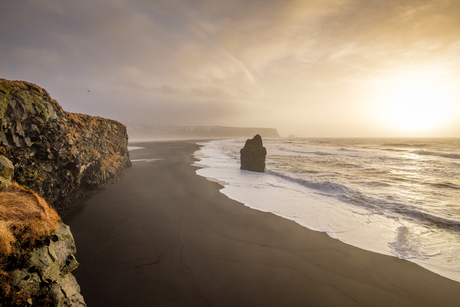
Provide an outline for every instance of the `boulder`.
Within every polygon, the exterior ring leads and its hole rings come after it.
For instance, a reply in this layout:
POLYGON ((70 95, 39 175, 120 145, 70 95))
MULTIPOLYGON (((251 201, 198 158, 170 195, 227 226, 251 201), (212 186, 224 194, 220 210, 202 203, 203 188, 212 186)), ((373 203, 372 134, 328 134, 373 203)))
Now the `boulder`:
POLYGON ((259 172, 264 172, 265 168, 266 149, 263 145, 261 136, 258 134, 251 139, 248 139, 243 147, 240 151, 241 157, 241 169, 250 171, 259 172))
POLYGON ((14 174, 14 166, 12 162, 4 156, 0 154, 0 190, 11 182, 12 179, 14 174))
POLYGON ((51 235, 49 243, 42 246, 31 251, 29 260, 24 267, 13 270, 11 274, 14 286, 18 288, 20 293, 27 296, 29 300, 35 300, 39 297, 49 292, 54 303, 54 306, 62 307, 69 306, 78 306, 82 307, 86 306, 84 299, 80 293, 80 288, 75 278, 71 272, 79 266, 74 256, 76 249, 74 240, 69 227, 61 222, 59 229, 51 235))

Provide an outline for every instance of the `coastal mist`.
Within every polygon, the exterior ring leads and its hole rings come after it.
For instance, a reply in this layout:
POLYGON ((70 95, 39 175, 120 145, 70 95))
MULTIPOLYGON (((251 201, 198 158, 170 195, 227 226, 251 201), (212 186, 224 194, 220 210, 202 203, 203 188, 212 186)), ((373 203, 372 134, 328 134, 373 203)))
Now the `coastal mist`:
POLYGON ((310 229, 327 233, 331 237, 364 249, 409 260, 450 279, 460 281, 460 139, 382 139, 294 139, 264 139, 264 145, 267 149, 266 173, 255 173, 239 170, 239 152, 245 140, 228 140, 203 143, 200 151, 195 154, 201 165, 208 166, 197 171, 199 175, 226 183, 221 191, 229 197, 255 209, 276 214, 310 229))

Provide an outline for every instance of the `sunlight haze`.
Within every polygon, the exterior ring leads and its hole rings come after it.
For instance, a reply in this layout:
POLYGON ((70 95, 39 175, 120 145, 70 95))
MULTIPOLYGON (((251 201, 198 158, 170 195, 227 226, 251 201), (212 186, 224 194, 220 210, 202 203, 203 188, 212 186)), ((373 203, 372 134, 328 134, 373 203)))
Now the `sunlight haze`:
POLYGON ((460 1, 339 0, 285 1, 183 1, 107 0, 75 1, 41 0, 23 1, 2 0, 0 10, 6 12, 0 21, 0 77, 12 80, 25 80, 43 87, 68 111, 113 118, 125 124, 145 124, 155 126, 211 125, 277 128, 281 136, 292 134, 309 137, 460 137, 460 1))
POLYGON ((429 79, 417 77, 407 77, 396 82, 394 87, 387 95, 383 95, 382 103, 384 110, 382 114, 382 118, 388 124, 401 131, 416 133, 420 132, 424 133, 428 133, 433 130, 453 125, 460 110, 458 105, 459 99, 453 95, 454 89, 446 86, 447 81, 440 82, 441 75, 438 79, 434 78, 429 79))

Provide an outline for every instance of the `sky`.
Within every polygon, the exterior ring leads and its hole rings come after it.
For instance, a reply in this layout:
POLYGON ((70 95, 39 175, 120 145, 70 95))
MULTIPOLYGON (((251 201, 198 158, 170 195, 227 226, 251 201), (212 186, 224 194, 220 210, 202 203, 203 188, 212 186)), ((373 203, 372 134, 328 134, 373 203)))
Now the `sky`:
POLYGON ((217 125, 225 126, 277 128, 281 136, 292 134, 308 137, 460 137, 460 0, 167 0, 0 0, 0 78, 29 81, 46 89, 66 111, 96 115, 117 120, 129 125, 138 124, 157 126, 217 125))

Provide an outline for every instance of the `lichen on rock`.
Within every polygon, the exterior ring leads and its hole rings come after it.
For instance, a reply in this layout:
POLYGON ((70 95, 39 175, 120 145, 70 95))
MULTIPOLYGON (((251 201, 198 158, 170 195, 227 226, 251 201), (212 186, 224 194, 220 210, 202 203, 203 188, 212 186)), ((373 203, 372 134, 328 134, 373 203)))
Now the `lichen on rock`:
POLYGON ((14 173, 14 167, 12 162, 0 153, 0 190, 11 183, 14 173))
POLYGON ((13 162, 15 169, 14 180, 20 184, 36 192, 59 212, 64 212, 71 203, 82 197, 84 189, 96 189, 108 183, 118 180, 123 174, 124 167, 130 165, 129 154, 127 149, 128 137, 125 126, 117 121, 80 114, 66 112, 61 107, 44 89, 34 84, 23 81, 10 81, 0 78, 0 146, 6 147, 7 151, 5 156, 13 162))
POLYGON ((79 266, 74 256, 76 251, 75 244, 73 237, 68 226, 62 223, 57 231, 51 235, 51 239, 48 244, 44 245, 39 248, 33 249, 30 253, 30 258, 26 265, 22 268, 13 270, 10 273, 13 278, 13 285, 17 287, 19 291, 27 296, 27 299, 39 296, 45 296, 47 291, 53 300, 55 306, 86 306, 83 298, 80 292, 80 288, 75 278, 71 272, 79 266))

